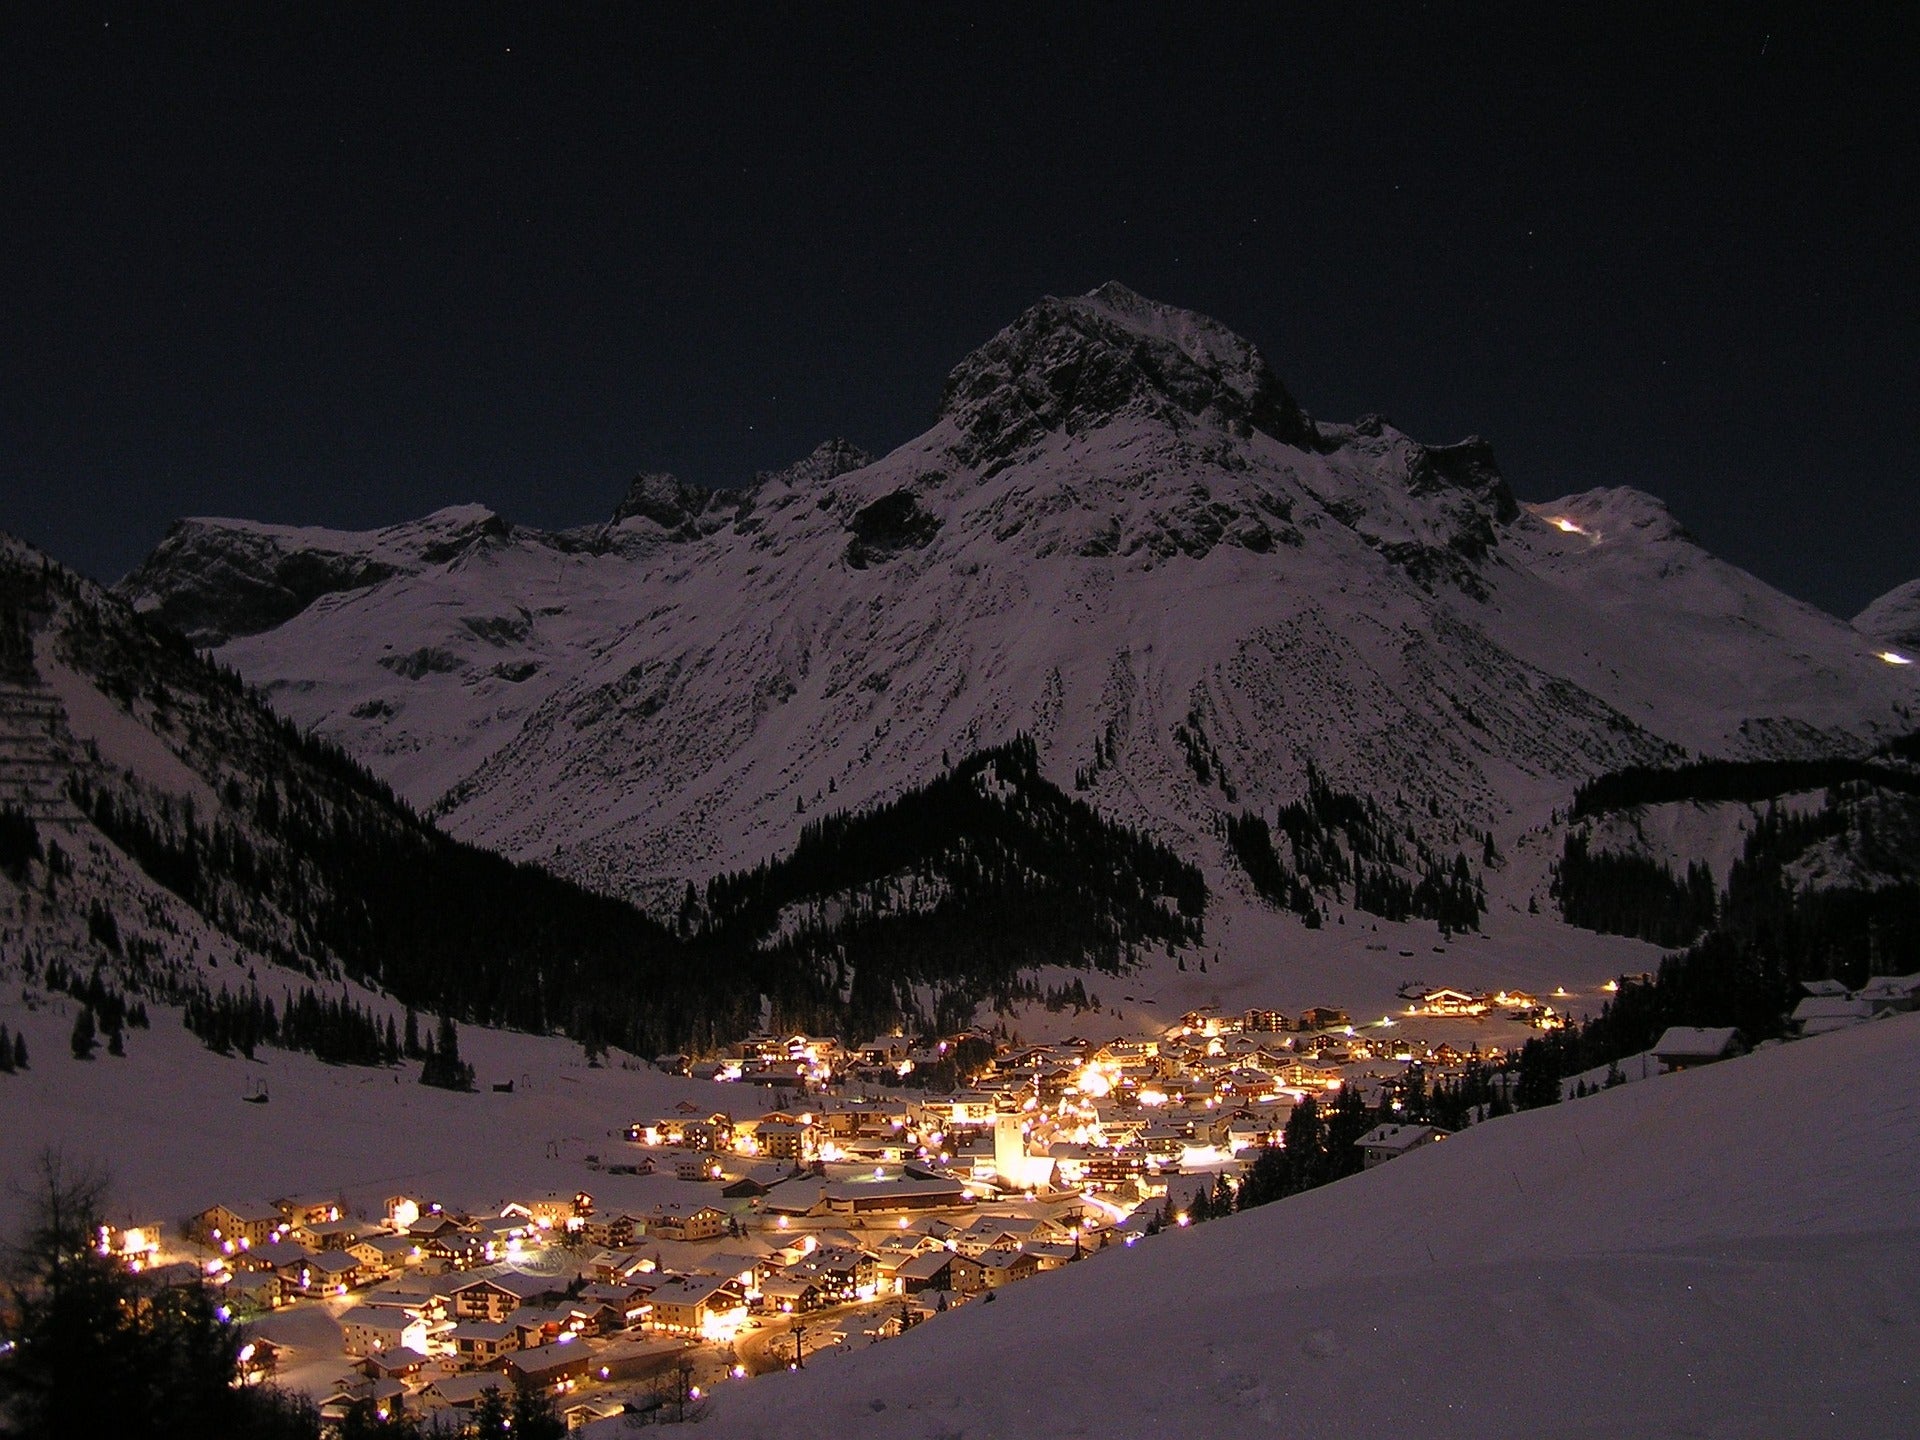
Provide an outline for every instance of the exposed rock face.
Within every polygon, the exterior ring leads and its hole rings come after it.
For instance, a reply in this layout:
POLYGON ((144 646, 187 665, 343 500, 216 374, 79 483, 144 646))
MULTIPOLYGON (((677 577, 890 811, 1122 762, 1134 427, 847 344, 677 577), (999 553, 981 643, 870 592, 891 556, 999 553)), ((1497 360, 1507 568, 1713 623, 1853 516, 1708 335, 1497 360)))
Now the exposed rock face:
POLYGON ((857 569, 881 563, 904 551, 922 549, 931 543, 940 526, 939 520, 925 509, 911 490, 902 489, 888 494, 861 508, 852 518, 848 527, 853 537, 847 549, 847 563, 857 569))
POLYGON ((946 382, 941 413, 961 431, 954 451, 964 464, 991 471, 1050 434, 1082 435, 1126 417, 1185 431, 1201 421, 1243 436, 1257 430, 1287 444, 1310 449, 1319 443, 1318 433, 1252 345, 1212 320, 1149 301, 1115 281, 1084 297, 1045 299, 957 366, 946 382))
POLYGON ((294 617, 322 596, 364 588, 394 575, 394 566, 368 555, 334 550, 305 539, 292 548, 271 532, 236 530, 214 522, 183 520, 173 523, 157 549, 121 583, 121 590, 200 647, 216 647, 233 638, 267 631, 294 617))
POLYGON ((626 495, 613 511, 612 522, 616 526, 631 518, 644 518, 669 531, 684 530, 706 507, 715 492, 701 487, 686 485, 670 474, 658 472, 640 474, 631 483, 626 495))

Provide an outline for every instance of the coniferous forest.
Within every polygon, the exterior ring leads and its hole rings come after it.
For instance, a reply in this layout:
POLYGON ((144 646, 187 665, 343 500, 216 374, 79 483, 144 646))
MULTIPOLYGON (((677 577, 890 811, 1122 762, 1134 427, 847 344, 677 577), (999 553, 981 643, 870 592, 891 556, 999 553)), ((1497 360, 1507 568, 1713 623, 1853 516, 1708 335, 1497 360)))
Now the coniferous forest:
POLYGON ((1784 1034, 1803 981, 1833 979, 1855 989, 1875 975, 1910 971, 1920 951, 1920 819, 1920 789, 1912 772, 1899 767, 1909 740, 1882 749, 1893 762, 1862 776, 1856 761, 1692 765, 1670 776, 1638 771, 1619 784, 1597 783, 1582 794, 1625 797, 1620 804, 1735 798, 1762 805, 1717 895, 1703 865, 1692 865, 1684 882, 1654 862, 1634 857, 1588 855, 1581 835, 1570 835, 1558 878, 1562 906, 1572 922, 1656 940, 1668 935, 1692 942, 1663 958, 1655 975, 1626 980, 1599 1015, 1582 1026, 1530 1041, 1522 1063, 1559 1076, 1575 1074, 1647 1050, 1670 1025, 1737 1028, 1747 1045, 1784 1034), (1810 777, 1842 775, 1812 805, 1783 803, 1789 794, 1804 795, 1810 777), (1786 788, 1774 794, 1755 793, 1776 782, 1786 788))
POLYGON ((1484 890, 1462 851, 1447 861, 1409 825, 1397 826, 1375 800, 1336 790, 1309 764, 1306 796, 1279 808, 1272 826, 1258 813, 1245 812, 1226 818, 1224 830, 1227 845, 1263 898, 1297 913, 1311 929, 1323 923, 1322 894, 1336 902, 1349 897, 1354 909, 1396 922, 1417 918, 1436 921, 1444 933, 1475 929, 1485 908, 1484 890), (1285 855, 1276 846, 1275 831, 1288 841, 1285 855))

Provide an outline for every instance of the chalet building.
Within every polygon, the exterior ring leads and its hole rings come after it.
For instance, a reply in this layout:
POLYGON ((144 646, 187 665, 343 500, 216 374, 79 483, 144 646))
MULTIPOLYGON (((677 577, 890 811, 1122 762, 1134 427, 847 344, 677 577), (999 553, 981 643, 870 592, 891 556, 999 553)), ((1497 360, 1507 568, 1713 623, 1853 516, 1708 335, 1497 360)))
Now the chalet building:
POLYGON ((522 1207, 533 1224, 544 1230, 567 1230, 575 1227, 575 1222, 582 1221, 594 1213, 593 1197, 585 1191, 569 1193, 549 1191, 522 1207))
POLYGON ((583 1224, 580 1234, 588 1243, 605 1248, 620 1249, 630 1246, 637 1236, 644 1233, 646 1226, 645 1215, 636 1212, 621 1210, 589 1217, 583 1224))
POLYGON ((596 1356, 583 1345, 555 1343, 534 1348, 525 1348, 507 1355, 501 1368, 514 1381, 524 1381, 537 1387, 552 1387, 587 1375, 595 1368, 596 1356))
POLYGON ((635 1328, 644 1324, 651 1310, 650 1295, 656 1287, 652 1284, 612 1284, 590 1283, 582 1287, 579 1303, 600 1306, 604 1316, 601 1333, 609 1333, 614 1330, 635 1328))
POLYGON ((1108 1149, 1095 1149, 1087 1157, 1084 1168, 1085 1177, 1088 1183, 1103 1187, 1114 1187, 1144 1175, 1147 1167, 1147 1154, 1143 1147, 1131 1146, 1108 1149))
POLYGON ((426 1258, 438 1261, 450 1270, 465 1270, 490 1263, 492 1258, 488 1242, 479 1235, 462 1231, 455 1231, 427 1240, 422 1248, 426 1258))
POLYGON ((327 1293, 339 1294, 364 1283, 368 1277, 366 1266, 349 1252, 336 1250, 324 1250, 314 1255, 305 1265, 308 1287, 327 1293))
POLYGON ((1709 1028, 1676 1026, 1667 1028, 1653 1047, 1653 1054, 1665 1071, 1676 1071, 1718 1061, 1739 1053, 1738 1031, 1732 1027, 1709 1028))
POLYGON ((1488 1007, 1485 1001, 1475 996, 1449 988, 1442 988, 1428 993, 1424 996, 1422 1007, 1424 1013, 1433 1016, 1476 1016, 1484 1014, 1488 1007))
POLYGON ((769 1279, 760 1288, 760 1306, 766 1310, 787 1314, 800 1314, 818 1308, 825 1303, 825 1295, 818 1280, 804 1275, 780 1275, 769 1279))
POLYGON ((724 1150, 733 1148, 736 1134, 734 1120, 726 1112, 712 1112, 702 1118, 687 1120, 682 1126, 682 1143, 692 1148, 706 1150, 724 1150))
POLYGON ((985 1283, 982 1269, 978 1262, 954 1252, 935 1250, 910 1260, 898 1269, 896 1277, 903 1294, 915 1294, 925 1291, 949 1291, 962 1294, 971 1294, 983 1288, 985 1283))
POLYGON ((518 1347, 518 1331, 503 1322, 472 1320, 456 1324, 448 1335, 461 1365, 469 1369, 489 1366, 518 1347))
POLYGON ((236 1273, 223 1290, 226 1302, 237 1313, 276 1311, 287 1303, 287 1297, 278 1275, 270 1270, 265 1272, 236 1273))
POLYGON ((1873 1018, 1877 1012, 1872 1002, 1862 998, 1811 996, 1800 1001, 1792 1013, 1790 1022, 1800 1036, 1810 1037, 1861 1024, 1873 1018))
POLYGON ((850 1246, 822 1246, 814 1251, 790 1272, 804 1275, 816 1281, 829 1302, 846 1302, 873 1295, 877 1279, 879 1262, 872 1253, 850 1246))
POLYGON ((1017 1248, 1005 1247, 986 1251, 977 1258, 983 1284, 990 1289, 1029 1277, 1039 1271, 1039 1259, 1017 1248))
POLYGON ((1340 1007, 1313 1006, 1303 1011, 1300 1017, 1298 1028, 1303 1031, 1319 1031, 1347 1027, 1352 1022, 1348 1013, 1340 1007))
POLYGON ((603 1249, 590 1256, 580 1271, 581 1278, 594 1283, 618 1285, 635 1277, 653 1272, 658 1268, 657 1259, 643 1251, 626 1249, 603 1249))
POLYGON ((646 1215, 646 1232, 649 1237, 685 1241, 694 1241, 718 1237, 727 1233, 729 1218, 725 1212, 713 1206, 668 1203, 655 1206, 646 1215))
POLYGON ((319 1407, 320 1418, 330 1427, 338 1427, 353 1407, 361 1402, 369 1402, 378 1418, 384 1418, 404 1412, 408 1396, 405 1385, 398 1380, 383 1378, 363 1378, 337 1386, 321 1400, 319 1407))
POLYGON ((696 1336, 712 1333, 719 1327, 738 1322, 745 1315, 746 1301, 735 1282, 716 1278, 681 1277, 665 1283, 648 1297, 653 1308, 648 1322, 653 1328, 673 1334, 696 1336))
POLYGON ((422 1258, 422 1247, 411 1236, 398 1234, 376 1234, 365 1237, 349 1248, 349 1253, 372 1258, 367 1261, 392 1274, 416 1263, 422 1258))
POLYGON ((722 1168, 720 1156, 708 1151, 686 1151, 675 1158, 675 1175, 680 1181, 705 1182, 718 1180, 721 1176, 722 1168))
POLYGON ((470 1411, 475 1408, 487 1389, 502 1389, 501 1379, 497 1373, 462 1373, 433 1379, 420 1392, 421 1399, 428 1403, 436 1403, 459 1410, 470 1411))
POLYGON ((1402 1124, 1382 1124, 1361 1137, 1358 1143, 1362 1152, 1364 1168, 1370 1169, 1425 1145, 1447 1138, 1449 1132, 1430 1125, 1402 1124))
POLYGON ((525 1305, 547 1302, 562 1296, 566 1287, 564 1282, 552 1277, 528 1275, 514 1270, 493 1275, 477 1277, 454 1288, 451 1293, 451 1312, 457 1320, 500 1322, 525 1305))
POLYGON ((343 1219, 345 1212, 339 1200, 334 1197, 307 1195, 282 1197, 274 1202, 275 1211, 293 1228, 301 1228, 338 1222, 343 1219))
POLYGON ((358 1368, 370 1378, 408 1381, 418 1376, 429 1362, 426 1355, 410 1347, 398 1347, 372 1352, 365 1356, 358 1368))
POLYGON ((292 1233, 300 1241, 321 1250, 346 1249, 367 1233, 369 1228, 365 1223, 352 1220, 341 1220, 314 1224, 296 1223, 292 1233))
POLYGON ((343 1313, 338 1320, 343 1336, 343 1348, 348 1356, 365 1357, 387 1351, 424 1352, 427 1346, 427 1328, 423 1320, 400 1310, 359 1305, 343 1313))
POLYGON ((1856 998, 1871 1004, 1877 1012, 1885 1010, 1904 1012, 1920 1009, 1920 971, 1911 974, 1875 976, 1856 992, 1856 998))
POLYGON ((239 1249, 264 1244, 287 1233, 292 1227, 277 1208, 260 1202, 217 1203, 196 1215, 189 1226, 190 1238, 230 1254, 239 1249))
POLYGON ((1086 1252, 1079 1243, 1035 1242, 1024 1246, 1025 1253, 1035 1261, 1039 1272, 1043 1273, 1061 1268, 1065 1265, 1083 1258, 1086 1252))
POLYGON ((818 1140, 816 1126, 798 1119, 764 1119, 755 1127, 754 1136, 760 1153, 770 1158, 797 1161, 810 1159, 816 1153, 818 1140))
POLYGON ((308 1261, 317 1252, 307 1246, 290 1239, 281 1239, 255 1245, 235 1257, 231 1264, 236 1273, 263 1271, 277 1272, 288 1266, 308 1261))

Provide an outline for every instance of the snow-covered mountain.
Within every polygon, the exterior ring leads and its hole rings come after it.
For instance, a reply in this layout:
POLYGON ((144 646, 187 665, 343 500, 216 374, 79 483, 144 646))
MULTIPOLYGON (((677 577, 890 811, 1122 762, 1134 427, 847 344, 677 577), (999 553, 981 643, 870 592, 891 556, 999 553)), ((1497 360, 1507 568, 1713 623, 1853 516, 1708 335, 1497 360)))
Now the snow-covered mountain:
MULTIPOLYGON (((1903 648, 1907 652, 1920 652, 1920 580, 1915 580, 1898 587, 1875 600, 1854 618, 1854 627, 1872 639, 1903 648)), ((1920 653, 1909 653, 1904 657, 1910 660, 1920 660, 1920 653)))
POLYGON ((1222 326, 1110 284, 1084 297, 1044 300, 955 367, 933 428, 879 460, 835 441, 792 468, 719 492, 643 475, 604 525, 543 533, 469 506, 376 532, 344 533, 224 520, 181 521, 120 589, 238 670, 292 720, 337 741, 454 833, 615 892, 651 894, 788 850, 811 815, 895 795, 962 754, 1029 733, 1047 774, 1117 820, 1147 827, 1225 874, 1216 837, 1225 813, 1271 809, 1304 791, 1307 768, 1445 839, 1462 826, 1517 835, 1599 771, 1694 753, 1748 757, 1850 749, 1902 729, 1918 688, 1856 630, 1707 555, 1656 499, 1629 489, 1598 490, 1546 505, 1518 505, 1485 444, 1423 445, 1375 418, 1338 426, 1309 420, 1251 345, 1222 326))

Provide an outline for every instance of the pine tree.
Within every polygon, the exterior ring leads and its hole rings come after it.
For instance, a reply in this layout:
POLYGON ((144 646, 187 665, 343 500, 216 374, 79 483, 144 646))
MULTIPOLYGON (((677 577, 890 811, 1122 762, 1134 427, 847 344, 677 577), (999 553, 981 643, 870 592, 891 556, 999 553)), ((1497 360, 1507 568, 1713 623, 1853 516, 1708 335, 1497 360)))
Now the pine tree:
POLYGON ((488 1386, 482 1393, 475 1407, 472 1435, 478 1440, 509 1440, 513 1433, 509 1403, 498 1386, 488 1386))
POLYGON ((0 1409, 17 1437, 113 1436, 117 1440, 159 1440, 182 1436, 219 1436, 237 1440, 318 1440, 319 1418, 310 1403, 291 1399, 270 1386, 236 1386, 240 1337, 204 1284, 151 1288, 94 1245, 104 1207, 105 1182, 96 1175, 75 1172, 56 1152, 43 1153, 24 1241, 9 1255, 9 1338, 17 1343, 0 1370, 0 1409))
POLYGON ((0 1073, 12 1073, 14 1069, 14 1055, 12 1039, 6 1025, 0 1025, 0 1073))
POLYGON ((511 1415, 511 1434, 515 1440, 564 1440, 567 1425, 554 1411, 551 1400, 544 1390, 523 1378, 516 1382, 511 1415))
POLYGON ((76 1059, 90 1059, 97 1044, 95 1019, 91 1006, 83 1006, 76 1019, 70 1038, 71 1052, 76 1059))
POLYGON ((13 1065, 18 1070, 23 1070, 29 1068, 28 1053, 23 1033, 15 1035, 13 1043, 13 1065))
POLYGON ((403 1053, 407 1059, 420 1059, 425 1056, 420 1043, 417 1011, 409 1004, 405 1010, 404 1024, 403 1053))

